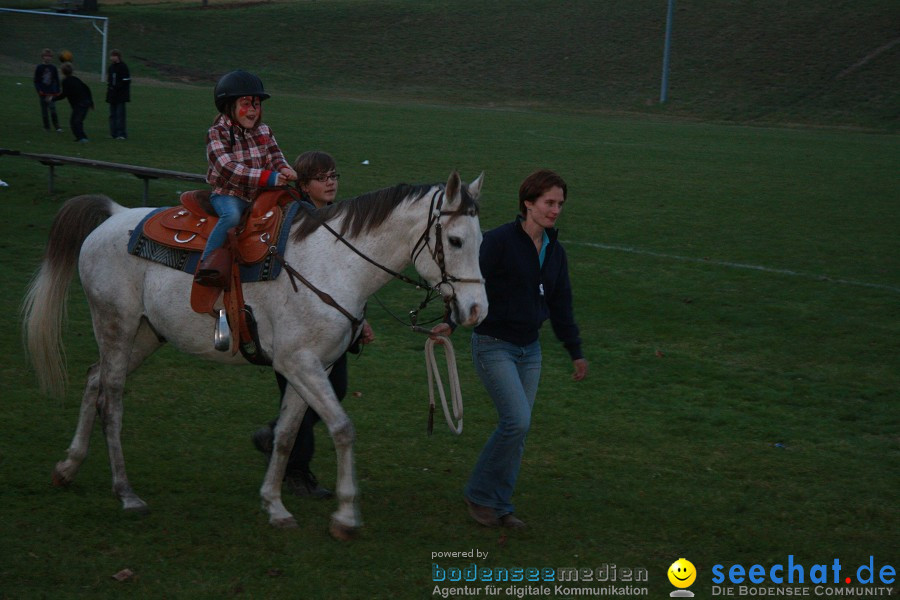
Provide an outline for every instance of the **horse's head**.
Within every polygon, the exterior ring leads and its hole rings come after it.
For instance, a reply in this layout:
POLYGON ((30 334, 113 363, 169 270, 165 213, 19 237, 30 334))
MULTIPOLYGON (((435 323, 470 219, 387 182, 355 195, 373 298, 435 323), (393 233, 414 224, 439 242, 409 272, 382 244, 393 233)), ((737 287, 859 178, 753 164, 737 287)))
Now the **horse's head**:
POLYGON ((419 274, 438 290, 449 304, 454 322, 467 326, 476 326, 486 317, 488 309, 487 295, 480 269, 479 254, 482 237, 478 215, 478 200, 483 179, 483 173, 473 182, 467 185, 462 183, 458 173, 454 171, 450 176, 444 190, 432 197, 427 229, 414 256, 415 267, 419 274))

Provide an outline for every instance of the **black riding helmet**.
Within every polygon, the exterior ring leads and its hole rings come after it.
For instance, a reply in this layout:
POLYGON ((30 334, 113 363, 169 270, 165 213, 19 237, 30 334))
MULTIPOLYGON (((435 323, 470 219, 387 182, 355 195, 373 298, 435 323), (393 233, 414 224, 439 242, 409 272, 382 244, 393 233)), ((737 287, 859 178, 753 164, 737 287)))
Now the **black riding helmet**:
POLYGON ((265 91, 261 79, 255 75, 242 70, 235 70, 221 77, 215 87, 214 94, 215 105, 220 113, 225 113, 228 105, 232 101, 244 96, 259 97, 261 101, 271 97, 265 91))

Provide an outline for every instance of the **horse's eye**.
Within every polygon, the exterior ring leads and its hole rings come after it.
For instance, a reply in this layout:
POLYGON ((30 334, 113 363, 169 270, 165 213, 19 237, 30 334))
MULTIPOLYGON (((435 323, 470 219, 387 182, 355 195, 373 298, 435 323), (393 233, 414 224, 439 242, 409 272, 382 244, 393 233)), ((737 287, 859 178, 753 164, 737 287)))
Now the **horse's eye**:
POLYGON ((462 240, 458 237, 452 236, 448 238, 448 240, 451 246, 455 248, 461 248, 462 246, 462 240))

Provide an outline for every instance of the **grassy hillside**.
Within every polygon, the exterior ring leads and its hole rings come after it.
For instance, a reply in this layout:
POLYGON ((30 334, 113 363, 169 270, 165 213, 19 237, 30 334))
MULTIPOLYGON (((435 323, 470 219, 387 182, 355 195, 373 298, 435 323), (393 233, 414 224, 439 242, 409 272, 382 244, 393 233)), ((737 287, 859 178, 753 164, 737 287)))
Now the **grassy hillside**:
MULTIPOLYGON (((451 2, 432 0, 331 0, 288 2, 230 2, 145 4, 100 3, 102 14, 111 18, 111 45, 123 50, 136 75, 208 84, 236 65, 260 72, 271 89, 312 94, 561 109, 642 112, 704 119, 762 123, 797 123, 867 127, 896 131, 900 116, 900 43, 900 4, 891 0, 825 3, 809 0, 787 3, 770 0, 679 0, 676 6, 668 104, 658 105, 666 8, 665 0, 573 0, 562 3, 543 0, 462 0, 451 2)), ((43 7, 45 2, 13 0, 4 5, 43 7)))

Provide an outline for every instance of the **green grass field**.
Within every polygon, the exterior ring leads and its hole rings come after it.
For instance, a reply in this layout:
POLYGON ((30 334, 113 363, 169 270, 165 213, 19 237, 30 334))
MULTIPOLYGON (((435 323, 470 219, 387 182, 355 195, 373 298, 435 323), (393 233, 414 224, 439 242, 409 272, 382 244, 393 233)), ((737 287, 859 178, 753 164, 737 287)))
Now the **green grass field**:
MULTIPOLYGON (((85 369, 97 358, 86 303, 75 285, 66 337, 72 386, 63 402, 40 397, 21 350, 18 307, 30 274, 39 262, 50 222, 63 199, 99 191, 126 205, 140 205, 141 183, 132 176, 72 167, 57 168, 56 194, 47 195, 47 168, 30 160, 0 155, 0 265, 5 291, 0 319, 3 430, 0 440, 0 598, 432 598, 432 562, 448 567, 644 567, 650 599, 673 591, 664 573, 679 556, 691 560, 700 573, 692 591, 710 599, 713 565, 798 563, 830 565, 837 557, 850 575, 861 564, 899 565, 898 471, 900 467, 900 258, 897 171, 900 143, 896 135, 834 128, 756 127, 672 118, 672 114, 618 114, 545 105, 534 109, 407 97, 356 99, 352 82, 343 93, 284 86, 266 105, 266 118, 289 157, 315 147, 333 152, 340 165, 342 198, 399 182, 441 181, 456 167, 468 181, 486 172, 481 225, 491 228, 513 218, 518 182, 538 165, 556 168, 568 179, 570 194, 559 228, 570 259, 578 316, 591 369, 588 381, 573 383, 565 353, 546 327, 543 376, 515 502, 530 529, 510 533, 480 528, 466 517, 460 490, 493 424, 494 411, 469 362, 467 331, 454 334, 465 401, 465 433, 455 438, 438 419, 433 437, 426 437, 427 395, 421 337, 407 332, 373 301, 369 316, 379 339, 350 365, 350 390, 345 405, 358 430, 357 460, 364 528, 355 543, 337 543, 326 532, 333 503, 287 498, 301 528, 285 532, 270 528, 257 498, 264 466, 248 437, 276 412, 276 388, 269 370, 255 367, 227 369, 163 349, 128 381, 123 439, 132 485, 153 510, 144 518, 124 515, 110 490, 109 470, 99 429, 79 478, 67 491, 50 486, 50 472, 74 433, 85 369), (486 559, 433 558, 433 552, 487 551, 486 559), (111 576, 127 567, 136 575, 124 583, 111 576)), ((129 110, 129 141, 108 140, 102 101, 86 121, 90 145, 42 131, 28 73, 3 72, 0 79, 8 115, 0 125, 0 146, 194 172, 204 171, 203 134, 213 116, 209 85, 136 85, 129 110)), ((421 298, 399 284, 389 284, 378 297, 396 313, 413 309, 421 298)), ((325 486, 334 484, 334 454, 322 427, 314 467, 325 486)), ((150 184, 152 205, 171 205, 185 183, 161 179, 150 184)), ((109 6, 109 12, 160 17, 177 9, 109 6)), ((300 3, 323 12, 350 2, 300 3)), ((576 597, 553 593, 528 597, 576 597)))

